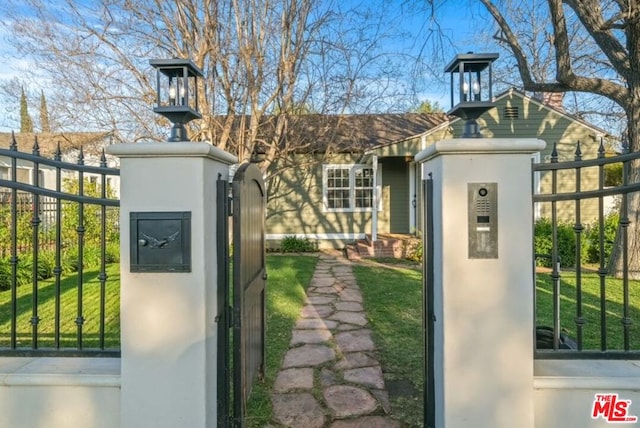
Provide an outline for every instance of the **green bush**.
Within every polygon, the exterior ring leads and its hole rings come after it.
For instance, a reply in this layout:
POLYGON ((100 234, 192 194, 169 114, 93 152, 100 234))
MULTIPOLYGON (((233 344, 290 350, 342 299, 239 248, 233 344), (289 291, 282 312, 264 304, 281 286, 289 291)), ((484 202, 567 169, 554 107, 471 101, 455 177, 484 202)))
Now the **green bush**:
MULTIPOLYGON (((557 241, 558 255, 561 267, 571 267, 575 265, 575 233, 571 224, 567 223, 557 223, 557 241)), ((537 220, 534 226, 534 251, 536 255, 550 256, 552 252, 552 224, 550 219, 546 218, 542 218, 537 220)), ((551 259, 547 257, 536 257, 536 263, 538 266, 551 267, 552 263, 551 259)))
POLYGON ((604 167, 604 186, 620 186, 623 181, 623 163, 615 163, 613 164, 606 164, 604 167))
MULTIPOLYGON (((38 254, 38 259, 37 276, 38 280, 45 280, 54 276, 55 262, 55 252, 52 250, 41 250, 38 254)), ((18 286, 32 283, 33 269, 33 255, 30 253, 23 253, 18 256, 18 263, 16 275, 18 286)), ((62 275, 68 275, 77 272, 78 268, 78 247, 62 251, 61 258, 62 275)), ((94 246, 89 246, 84 248, 83 255, 83 264, 86 269, 92 269, 99 268, 101 264, 101 249, 94 246)), ((9 261, 9 257, 0 258, 0 292, 11 288, 12 273, 11 265, 9 261)), ((105 254, 105 264, 118 263, 120 259, 119 248, 118 242, 111 242, 107 244, 105 254)))
MULTIPOLYGON (((582 257, 584 262, 589 263, 598 263, 600 260, 600 246, 599 242, 600 238, 600 227, 599 222, 596 222, 587 228, 584 234, 583 247, 584 251, 582 257)), ((619 213, 611 213, 606 216, 604 223, 604 255, 603 260, 606 262, 610 257, 614 244, 619 221, 619 213)))
POLYGON ((299 238, 295 236, 286 236, 281 240, 280 247, 281 252, 286 253, 291 253, 312 252, 317 251, 317 247, 312 241, 307 238, 299 238))
POLYGON ((106 263, 110 264, 111 263, 120 263, 120 247, 119 240, 115 242, 108 242, 106 246, 106 263))
POLYGON ((423 244, 421 239, 412 239, 407 242, 406 259, 417 262, 422 262, 423 254, 423 244))
POLYGON ((10 288, 11 280, 11 267, 7 259, 0 259, 0 291, 8 290, 10 288))

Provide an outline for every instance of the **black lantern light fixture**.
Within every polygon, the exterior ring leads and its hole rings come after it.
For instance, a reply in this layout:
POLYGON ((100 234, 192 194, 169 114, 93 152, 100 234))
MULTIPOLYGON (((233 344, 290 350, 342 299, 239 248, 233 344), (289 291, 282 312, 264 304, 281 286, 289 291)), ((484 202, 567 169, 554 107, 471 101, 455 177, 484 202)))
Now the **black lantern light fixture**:
POLYGON ((155 59, 150 61, 150 65, 156 69, 157 91, 157 101, 153 111, 163 116, 173 123, 169 142, 188 141, 187 133, 184 125, 192 120, 201 118, 198 102, 198 79, 203 77, 202 71, 190 60, 173 58, 175 59, 155 59))
POLYGON ((463 138, 476 137, 481 137, 476 119, 483 113, 494 107, 492 88, 492 64, 498 57, 498 53, 475 54, 471 52, 466 54, 459 54, 446 66, 445 72, 450 73, 451 99, 451 109, 447 114, 459 117, 466 121, 463 138))

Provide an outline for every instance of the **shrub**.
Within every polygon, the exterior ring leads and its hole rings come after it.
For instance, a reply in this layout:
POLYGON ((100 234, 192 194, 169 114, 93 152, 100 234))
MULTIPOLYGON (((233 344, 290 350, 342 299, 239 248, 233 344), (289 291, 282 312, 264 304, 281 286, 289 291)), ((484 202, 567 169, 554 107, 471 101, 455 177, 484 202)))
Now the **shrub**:
POLYGON ((38 279, 42 280, 50 278, 54 275, 55 261, 55 253, 52 251, 41 251, 38 255, 38 279))
POLYGON ((288 253, 313 252, 317 250, 317 246, 313 242, 307 238, 299 238, 295 236, 286 236, 281 240, 280 247, 281 252, 288 253))
POLYGON ((120 263, 120 245, 118 241, 115 242, 111 242, 107 243, 106 248, 106 263, 110 264, 111 263, 120 263))
POLYGON ((412 239, 407 242, 406 253, 406 259, 417 262, 422 262, 423 252, 423 244, 421 239, 412 239))
POLYGON ((623 181, 623 163, 614 163, 612 164, 606 164, 604 167, 604 186, 620 186, 623 181))
MULTIPOLYGON (((575 265, 575 235, 572 224, 567 223, 557 223, 557 241, 558 255, 561 267, 571 267, 575 265)), ((534 228, 534 251, 536 255, 550 256, 552 252, 552 224, 550 219, 546 218, 542 218, 536 221, 534 228)), ((538 266, 551 267, 552 263, 551 259, 546 257, 536 257, 536 263, 538 266)))
POLYGON ((11 280, 11 267, 7 259, 0 259, 0 291, 8 290, 10 288, 11 280))
MULTIPOLYGON (((587 228, 584 234, 583 247, 583 261, 587 263, 598 263, 600 260, 600 246, 599 242, 600 236, 600 227, 599 222, 596 222, 587 228)), ((611 254, 614 243, 619 222, 619 217, 618 213, 611 213, 606 216, 604 223, 604 255, 603 260, 607 261, 611 254)))

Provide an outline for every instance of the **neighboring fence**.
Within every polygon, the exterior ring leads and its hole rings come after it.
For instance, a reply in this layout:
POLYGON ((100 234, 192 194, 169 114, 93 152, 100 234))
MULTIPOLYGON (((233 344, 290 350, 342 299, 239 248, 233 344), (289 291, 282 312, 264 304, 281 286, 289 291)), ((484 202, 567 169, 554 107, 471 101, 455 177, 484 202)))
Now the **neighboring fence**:
POLYGON ((629 270, 630 233, 629 228, 629 200, 640 191, 640 183, 628 183, 630 164, 640 162, 640 153, 629 153, 605 158, 605 150, 601 141, 596 159, 582 160, 580 142, 576 145, 574 161, 559 162, 555 144, 549 163, 532 165, 535 182, 543 176, 550 188, 543 194, 534 194, 533 203, 547 205, 544 211, 550 213, 550 237, 536 236, 537 240, 550 238, 550 253, 535 254, 537 258, 549 261, 550 270, 547 283, 537 274, 536 283, 537 294, 536 303, 537 346, 535 358, 601 358, 640 359, 640 281, 632 280, 629 270), (622 183, 605 189, 605 170, 609 164, 622 166, 622 183), (622 261, 619 272, 621 278, 614 278, 609 274, 612 269, 610 251, 618 251, 622 261), (620 210, 608 214, 605 210, 605 197, 619 197, 620 210), (566 189, 570 176, 576 185, 572 191, 557 191, 561 181, 566 189), (574 219, 570 226, 558 220, 560 216, 566 218, 568 214, 574 219), (585 211, 597 213, 595 218, 586 218, 585 211), (616 231, 618 236, 614 243, 611 237, 616 231), (585 253, 590 259, 585 262, 585 253))
POLYGON ((99 166, 84 165, 84 155, 81 148, 76 163, 63 162, 59 146, 51 160, 42 156, 36 139, 31 154, 18 151, 15 138, 8 149, 0 149, 0 159, 9 165, 8 176, 0 176, 0 355, 58 355, 119 356, 119 269, 109 269, 108 264, 119 260, 119 202, 109 184, 111 178, 119 175, 119 170, 107 167, 106 157, 103 151, 99 166), (31 172, 29 181, 20 181, 19 167, 23 171, 27 168, 31 172))
MULTIPOLYGON (((30 227, 30 222, 35 201, 32 193, 22 191, 18 191, 14 198, 13 192, 9 188, 0 187, 0 211, 3 215, 2 222, 0 225, 0 259, 9 257, 11 253, 12 243, 8 238, 9 224, 9 215, 15 200, 18 222, 19 226, 22 218, 23 228, 30 227)), ((55 248, 55 238, 53 232, 57 222, 57 212, 56 214, 57 201, 55 198, 47 197, 39 197, 39 215, 40 223, 43 233, 39 242, 41 250, 46 249, 51 250, 55 248)), ((17 254, 21 254, 27 252, 31 249, 31 234, 27 233, 18 233, 16 243, 17 254)))

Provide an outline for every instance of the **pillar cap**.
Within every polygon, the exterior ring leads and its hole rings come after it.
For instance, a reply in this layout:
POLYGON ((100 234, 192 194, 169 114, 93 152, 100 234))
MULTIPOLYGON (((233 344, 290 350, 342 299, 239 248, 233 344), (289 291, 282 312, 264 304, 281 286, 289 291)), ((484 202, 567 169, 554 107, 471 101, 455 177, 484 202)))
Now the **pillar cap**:
POLYGON ((217 147, 205 142, 165 142, 161 143, 135 143, 115 144, 107 147, 107 153, 122 158, 164 157, 206 157, 220 162, 226 164, 234 164, 238 162, 237 157, 217 147))
POLYGON ((531 154, 541 151, 546 147, 546 143, 542 140, 533 138, 516 138, 512 139, 500 138, 457 138, 438 141, 415 155, 415 161, 421 163, 442 155, 473 154, 531 154))

